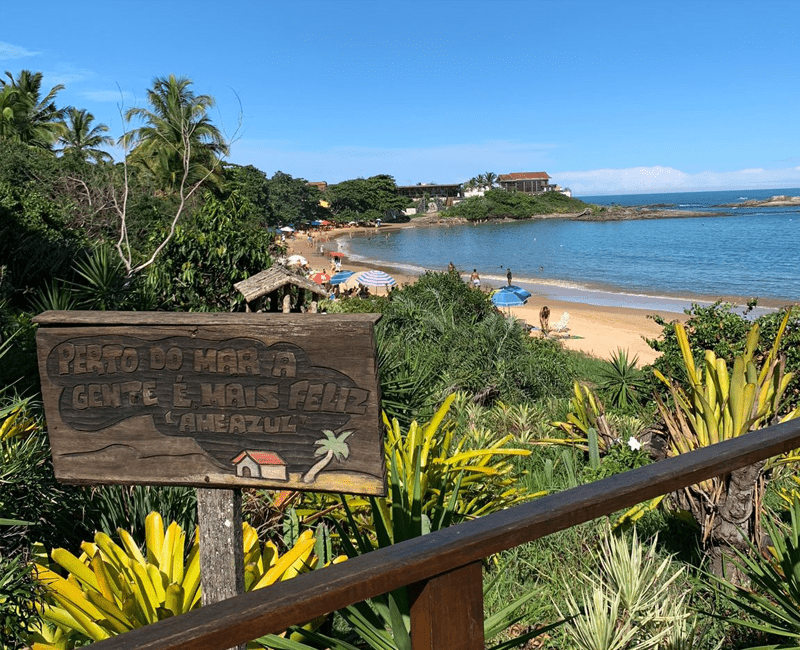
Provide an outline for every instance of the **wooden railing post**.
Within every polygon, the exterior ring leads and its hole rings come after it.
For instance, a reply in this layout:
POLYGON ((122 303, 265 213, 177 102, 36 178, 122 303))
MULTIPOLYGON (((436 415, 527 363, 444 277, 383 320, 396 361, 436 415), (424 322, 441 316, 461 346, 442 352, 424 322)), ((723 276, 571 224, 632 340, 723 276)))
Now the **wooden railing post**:
POLYGON ((413 650, 484 650, 484 619, 483 604, 482 563, 477 561, 409 586, 411 602, 411 637, 413 650))
MULTIPOLYGON (((197 498, 202 594, 203 606, 229 599, 244 593, 244 576, 242 516, 242 495, 240 489, 197 488, 197 498)), ((246 643, 235 647, 239 650, 245 650, 246 643)))

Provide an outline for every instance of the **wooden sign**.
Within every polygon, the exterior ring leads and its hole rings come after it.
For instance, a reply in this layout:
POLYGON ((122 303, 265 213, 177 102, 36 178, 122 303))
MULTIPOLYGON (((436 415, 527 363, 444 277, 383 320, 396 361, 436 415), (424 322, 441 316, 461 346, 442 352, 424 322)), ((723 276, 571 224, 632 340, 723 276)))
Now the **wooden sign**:
POLYGON ((379 384, 373 331, 380 314, 216 314, 49 311, 38 316, 37 344, 44 402, 56 478, 69 483, 165 484, 216 487, 250 486, 381 495, 385 494, 385 470, 379 384))

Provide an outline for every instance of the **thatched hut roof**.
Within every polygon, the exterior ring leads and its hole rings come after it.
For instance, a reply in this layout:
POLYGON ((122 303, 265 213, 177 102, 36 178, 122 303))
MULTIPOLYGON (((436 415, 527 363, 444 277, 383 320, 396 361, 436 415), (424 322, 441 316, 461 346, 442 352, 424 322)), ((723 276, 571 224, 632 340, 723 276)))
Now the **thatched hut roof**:
POLYGON ((295 274, 281 267, 276 265, 235 284, 234 288, 244 296, 246 302, 250 303, 259 298, 270 294, 286 285, 291 284, 323 297, 327 297, 327 292, 318 284, 304 277, 295 274))

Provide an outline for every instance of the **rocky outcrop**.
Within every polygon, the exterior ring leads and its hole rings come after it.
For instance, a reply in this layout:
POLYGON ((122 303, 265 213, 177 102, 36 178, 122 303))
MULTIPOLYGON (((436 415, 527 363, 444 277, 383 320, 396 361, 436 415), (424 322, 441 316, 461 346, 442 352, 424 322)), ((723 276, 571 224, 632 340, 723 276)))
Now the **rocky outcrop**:
POLYGON ((800 207, 800 197, 796 196, 777 195, 764 200, 747 200, 739 203, 725 204, 718 207, 787 207, 796 206, 800 207))

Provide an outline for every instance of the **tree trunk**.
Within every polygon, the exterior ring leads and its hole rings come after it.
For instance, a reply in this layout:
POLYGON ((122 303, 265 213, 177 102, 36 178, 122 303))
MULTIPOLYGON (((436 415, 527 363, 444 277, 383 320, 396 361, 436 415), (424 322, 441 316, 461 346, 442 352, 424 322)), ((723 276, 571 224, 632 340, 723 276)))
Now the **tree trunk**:
POLYGON ((730 581, 735 585, 744 586, 744 575, 733 563, 739 561, 734 550, 744 553, 750 552, 749 542, 760 544, 760 536, 756 523, 757 511, 762 502, 764 487, 760 477, 764 465, 763 461, 756 464, 742 468, 731 473, 720 501, 708 541, 708 549, 711 572, 730 581))

